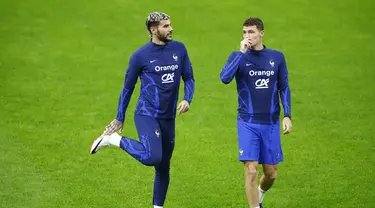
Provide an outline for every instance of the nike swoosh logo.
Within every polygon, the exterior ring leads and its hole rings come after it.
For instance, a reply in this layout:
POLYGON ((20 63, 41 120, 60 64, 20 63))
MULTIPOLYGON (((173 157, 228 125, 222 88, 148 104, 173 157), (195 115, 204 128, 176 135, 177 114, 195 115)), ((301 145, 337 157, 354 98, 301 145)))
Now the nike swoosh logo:
POLYGON ((158 60, 150 60, 150 63, 152 63, 158 60))
POLYGON ((247 63, 246 66, 251 66, 252 64, 251 63, 247 63))

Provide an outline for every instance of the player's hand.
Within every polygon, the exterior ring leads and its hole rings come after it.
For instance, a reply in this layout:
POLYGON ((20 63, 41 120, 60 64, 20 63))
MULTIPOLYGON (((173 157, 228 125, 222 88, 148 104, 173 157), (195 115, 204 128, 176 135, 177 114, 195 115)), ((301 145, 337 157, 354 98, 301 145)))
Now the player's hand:
POLYGON ((185 100, 184 100, 180 102, 177 108, 178 114, 179 115, 188 111, 190 107, 189 108, 189 103, 185 100))
POLYGON ((292 130, 292 122, 290 118, 288 117, 284 117, 283 122, 282 120, 283 129, 283 133, 284 135, 290 133, 292 130))
POLYGON ((123 127, 123 122, 120 121, 116 119, 114 120, 108 125, 106 127, 104 134, 106 134, 110 135, 116 132, 117 131, 119 131, 121 134, 123 127))
POLYGON ((245 39, 241 41, 240 46, 240 50, 242 53, 246 53, 246 52, 251 46, 252 42, 250 40, 246 39, 245 39))

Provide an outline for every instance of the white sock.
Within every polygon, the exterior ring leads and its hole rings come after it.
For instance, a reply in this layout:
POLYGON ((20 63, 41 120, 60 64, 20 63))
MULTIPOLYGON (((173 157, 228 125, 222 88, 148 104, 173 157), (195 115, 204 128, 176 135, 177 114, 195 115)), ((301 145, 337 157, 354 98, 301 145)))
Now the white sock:
POLYGON ((257 207, 253 207, 256 208, 260 208, 260 206, 255 206, 257 207))
POLYGON ((259 192, 259 202, 262 203, 264 197, 267 191, 263 191, 260 187, 260 184, 258 188, 259 192))
POLYGON ((121 136, 115 132, 114 134, 113 132, 113 134, 109 136, 109 141, 111 145, 118 146, 119 148, 120 144, 120 143, 122 136, 121 136))
POLYGON ((164 208, 162 206, 158 206, 154 205, 154 208, 164 208))

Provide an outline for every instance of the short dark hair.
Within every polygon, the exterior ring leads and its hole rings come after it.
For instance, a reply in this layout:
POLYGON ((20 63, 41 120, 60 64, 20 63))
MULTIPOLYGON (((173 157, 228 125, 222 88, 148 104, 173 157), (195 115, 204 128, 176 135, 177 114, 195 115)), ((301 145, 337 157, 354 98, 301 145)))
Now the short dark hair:
POLYGON ((264 26, 263 21, 259 18, 255 17, 251 17, 247 19, 246 19, 243 24, 243 26, 253 26, 255 25, 257 29, 261 31, 264 30, 264 26))
POLYGON ((158 26, 161 20, 168 20, 170 19, 169 15, 166 14, 161 12, 153 12, 149 14, 147 18, 146 23, 147 30, 148 30, 150 34, 151 32, 150 28, 156 26, 158 26))
POLYGON ((151 33, 151 29, 149 28, 154 27, 155 27, 159 25, 160 21, 156 21, 154 22, 146 22, 146 26, 149 33, 151 33))

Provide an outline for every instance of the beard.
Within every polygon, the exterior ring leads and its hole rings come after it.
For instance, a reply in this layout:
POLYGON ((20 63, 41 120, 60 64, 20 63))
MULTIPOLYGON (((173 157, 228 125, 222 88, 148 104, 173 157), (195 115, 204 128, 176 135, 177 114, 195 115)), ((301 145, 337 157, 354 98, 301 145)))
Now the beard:
POLYGON ((168 36, 172 35, 172 32, 168 33, 164 35, 161 34, 159 30, 156 35, 157 38, 161 41, 166 43, 167 42, 171 41, 172 39, 173 38, 168 36))

